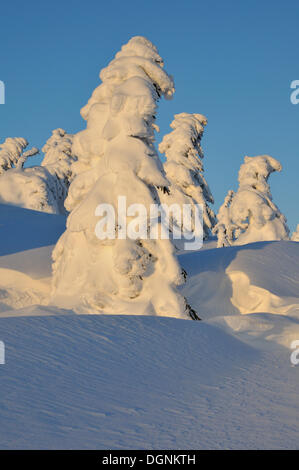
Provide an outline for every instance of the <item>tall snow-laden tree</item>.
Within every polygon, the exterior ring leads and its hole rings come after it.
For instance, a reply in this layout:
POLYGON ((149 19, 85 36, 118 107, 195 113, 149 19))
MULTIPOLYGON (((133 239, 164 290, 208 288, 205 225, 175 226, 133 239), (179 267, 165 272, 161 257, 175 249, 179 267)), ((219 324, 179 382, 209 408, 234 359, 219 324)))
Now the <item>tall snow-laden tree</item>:
POLYGON ((282 168, 280 163, 273 157, 266 155, 251 157, 246 156, 239 172, 239 187, 231 202, 229 209, 229 216, 234 228, 234 244, 240 245, 260 241, 289 239, 289 229, 285 218, 273 201, 268 180, 270 174, 276 171, 280 172, 282 168))
MULTIPOLYGON (((160 152, 165 154, 167 160, 164 166, 167 178, 171 184, 169 191, 161 195, 163 202, 172 204, 177 203, 181 207, 185 204, 190 204, 194 207, 197 204, 202 205, 203 213, 203 231, 204 239, 208 238, 215 223, 215 215, 213 211, 209 206, 209 203, 213 204, 214 200, 212 194, 203 174, 203 167, 202 160, 204 156, 201 145, 201 141, 207 120, 205 116, 198 114, 181 113, 176 115, 170 127, 174 130, 165 136, 159 146, 160 152)), ((181 221, 176 221, 179 225, 181 221)))
POLYGON ((217 243, 217 247, 224 247, 232 245, 234 237, 234 231, 236 228, 232 222, 230 215, 230 209, 231 203, 235 193, 231 190, 229 190, 227 195, 225 198, 224 202, 220 208, 217 217, 217 222, 213 229, 213 233, 217 235, 218 242, 217 243))
POLYGON ((49 172, 56 181, 56 197, 60 212, 62 213, 65 211, 64 206, 64 202, 67 196, 69 187, 75 176, 74 167, 74 163, 76 162, 77 158, 73 155, 72 148, 73 135, 67 134, 65 130, 60 128, 53 130, 52 135, 47 141, 42 150, 45 154, 42 164, 49 172))
POLYGON ((134 215, 118 208, 119 197, 125 198, 127 207, 137 203, 146 209, 146 216, 143 220, 148 235, 150 206, 160 202, 157 187, 165 187, 168 183, 163 174, 163 169, 154 146, 154 135, 157 104, 160 97, 170 98, 174 92, 173 80, 163 69, 163 62, 155 46, 148 40, 142 37, 134 37, 116 54, 115 58, 100 74, 102 83, 93 93, 88 103, 80 112, 87 122, 87 128, 74 136, 74 153, 79 157, 76 166, 78 175, 71 184, 65 205, 70 212, 67 223, 67 229, 58 242, 53 253, 53 288, 52 303, 81 312, 120 314, 146 314, 198 319, 197 315, 177 290, 177 286, 183 282, 185 275, 177 262, 171 240, 153 239, 132 235, 134 215), (100 218, 96 215, 107 203, 117 216, 116 227, 111 229, 112 238, 116 234, 116 239, 101 239, 94 233, 100 218), (122 237, 126 226, 131 228, 131 237, 122 237))
POLYGON ((293 241, 299 242, 299 224, 298 224, 296 229, 297 230, 293 232, 291 239, 293 241))
POLYGON ((11 204, 30 209, 52 213, 59 213, 56 201, 56 195, 57 191, 56 184, 50 174, 46 169, 39 166, 24 168, 24 164, 29 157, 37 154, 40 151, 34 147, 26 151, 28 144, 27 140, 23 138, 7 138, 4 143, 0 145, 0 202, 11 204))

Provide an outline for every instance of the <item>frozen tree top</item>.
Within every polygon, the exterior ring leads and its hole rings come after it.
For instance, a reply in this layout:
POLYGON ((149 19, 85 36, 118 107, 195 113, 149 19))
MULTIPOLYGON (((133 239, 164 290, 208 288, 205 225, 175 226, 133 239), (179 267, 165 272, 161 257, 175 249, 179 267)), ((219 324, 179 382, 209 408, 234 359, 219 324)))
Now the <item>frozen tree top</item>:
POLYGON ((270 174, 276 171, 280 172, 282 169, 280 162, 274 158, 268 155, 262 155, 253 157, 245 156, 244 162, 241 166, 238 179, 240 184, 240 188, 244 186, 250 186, 255 189, 261 192, 270 194, 270 188, 268 182, 268 178, 270 174))
MULTIPOLYGON (((128 43, 124 45, 107 67, 101 70, 100 77, 102 84, 94 90, 93 94, 86 106, 82 108, 81 115, 85 120, 89 120, 91 108, 95 105, 97 106, 97 112, 103 116, 107 111, 108 106, 113 113, 115 106, 118 110, 122 94, 136 96, 139 94, 144 95, 144 85, 148 87, 148 93, 156 100, 163 95, 167 99, 171 98, 175 90, 173 79, 163 69, 163 61, 157 51, 157 48, 147 39, 140 36, 131 38, 128 43), (118 97, 115 96, 115 88, 126 82, 125 90, 118 90, 118 97), (112 103, 109 102, 114 94, 114 98, 112 103), (143 88, 141 85, 141 79, 143 82, 143 88), (137 77, 140 79, 138 83, 137 77)), ((149 114, 153 111, 149 104, 149 114)))
POLYGON ((191 114, 183 112, 185 113, 176 114, 173 121, 169 126, 174 130, 165 136, 159 146, 160 153, 165 153, 168 162, 171 160, 189 167, 189 169, 198 170, 198 169, 202 170, 202 166, 198 157, 203 158, 203 152, 200 143, 204 131, 204 127, 207 123, 207 118, 200 114, 191 114))

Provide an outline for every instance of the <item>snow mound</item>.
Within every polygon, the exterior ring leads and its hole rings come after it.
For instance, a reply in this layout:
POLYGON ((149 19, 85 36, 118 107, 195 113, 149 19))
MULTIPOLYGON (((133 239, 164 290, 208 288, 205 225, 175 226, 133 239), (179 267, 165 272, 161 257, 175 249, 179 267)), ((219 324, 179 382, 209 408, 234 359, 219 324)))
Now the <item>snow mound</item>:
POLYGON ((184 293, 195 307, 201 317, 205 319, 214 316, 236 314, 265 313, 285 314, 299 316, 299 247, 297 243, 285 241, 277 241, 273 242, 260 242, 249 245, 207 250, 189 253, 180 256, 180 261, 189 274, 189 279, 184 289, 184 293))

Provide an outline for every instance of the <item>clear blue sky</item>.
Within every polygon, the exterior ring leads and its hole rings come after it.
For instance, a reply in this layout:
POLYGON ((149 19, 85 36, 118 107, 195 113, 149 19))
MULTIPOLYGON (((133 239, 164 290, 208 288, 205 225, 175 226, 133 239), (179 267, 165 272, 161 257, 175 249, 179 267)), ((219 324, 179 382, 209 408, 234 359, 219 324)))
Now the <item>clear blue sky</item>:
POLYGON ((6 83, 6 105, 0 105, 0 141, 8 136, 24 136, 34 145, 41 147, 54 128, 61 127, 74 134, 85 126, 79 112, 99 82, 98 73, 132 35, 145 35, 156 45, 165 62, 165 69, 174 76, 176 87, 175 99, 160 103, 158 122, 161 128, 158 143, 168 130, 173 114, 184 111, 205 114, 209 121, 203 141, 206 176, 216 200, 216 211, 222 202, 228 189, 237 187, 237 174, 244 155, 252 156, 267 153, 279 159, 283 166, 283 173, 271 176, 271 184, 274 200, 285 214, 292 230, 299 221, 299 104, 295 106, 290 103, 290 82, 299 78, 298 46, 299 42, 299 2, 295 0, 210 1, 194 0, 126 0, 80 0, 22 1, 10 0, 1 3, 0 50, 0 79, 6 83))

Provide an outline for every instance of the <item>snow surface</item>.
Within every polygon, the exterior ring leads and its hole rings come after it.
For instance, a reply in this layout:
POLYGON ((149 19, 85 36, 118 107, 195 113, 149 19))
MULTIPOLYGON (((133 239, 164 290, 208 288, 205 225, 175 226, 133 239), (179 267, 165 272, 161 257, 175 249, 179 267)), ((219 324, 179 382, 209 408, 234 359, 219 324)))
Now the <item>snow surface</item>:
POLYGON ((189 274, 188 282, 182 289, 188 300, 194 304, 203 321, 199 322, 171 318, 131 315, 76 315, 73 311, 47 306, 47 297, 50 293, 51 249, 64 229, 65 217, 0 205, 1 226, 0 287, 1 297, 0 340, 5 342, 6 364, 0 366, 0 448, 47 449, 59 448, 150 449, 232 449, 299 448, 299 410, 298 389, 299 367, 292 366, 290 343, 299 336, 299 244, 291 241, 257 243, 250 245, 216 249, 213 241, 201 251, 179 255, 180 261, 189 274))

